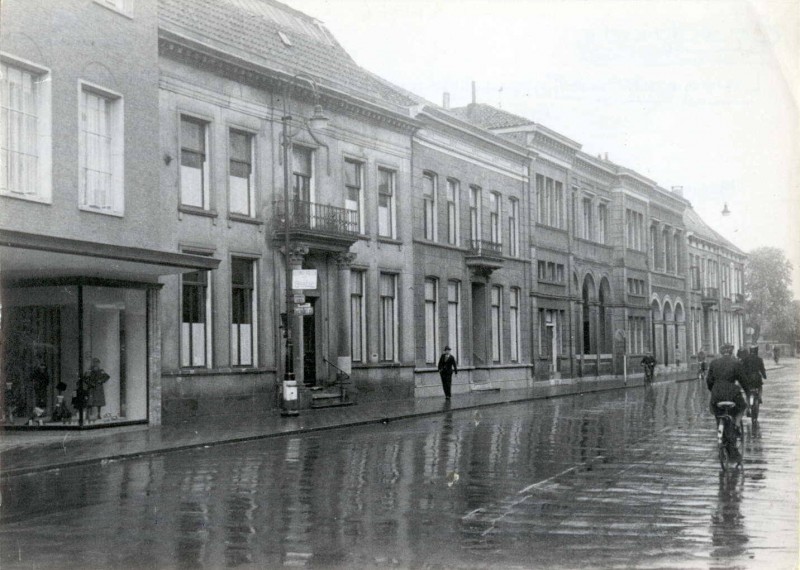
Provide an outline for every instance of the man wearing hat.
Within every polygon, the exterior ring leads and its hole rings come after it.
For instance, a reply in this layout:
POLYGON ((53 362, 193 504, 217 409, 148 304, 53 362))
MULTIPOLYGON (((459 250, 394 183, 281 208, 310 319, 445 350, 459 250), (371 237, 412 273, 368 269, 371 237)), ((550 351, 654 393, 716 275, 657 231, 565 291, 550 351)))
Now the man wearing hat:
POLYGON ((723 401, 733 401, 736 405, 732 414, 737 426, 747 407, 746 400, 743 388, 747 381, 743 364, 733 356, 733 344, 725 344, 720 348, 721 356, 710 363, 706 379, 707 386, 711 393, 710 409, 715 416, 721 413, 717 408, 716 403, 723 401))
POLYGON ((444 352, 439 359, 437 368, 441 378, 444 395, 448 401, 451 397, 451 385, 452 375, 457 373, 457 363, 455 358, 451 353, 451 349, 448 345, 444 347, 444 352))

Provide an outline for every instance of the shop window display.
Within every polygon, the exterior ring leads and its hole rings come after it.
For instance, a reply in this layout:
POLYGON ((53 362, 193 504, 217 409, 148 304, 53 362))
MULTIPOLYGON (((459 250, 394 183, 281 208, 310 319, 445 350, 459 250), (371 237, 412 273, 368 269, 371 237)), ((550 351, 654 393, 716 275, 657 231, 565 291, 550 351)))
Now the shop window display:
POLYGON ((68 286, 7 288, 3 293, 2 316, 2 372, 5 384, 2 423, 7 427, 94 427, 147 420, 147 298, 145 289, 74 285, 68 286))

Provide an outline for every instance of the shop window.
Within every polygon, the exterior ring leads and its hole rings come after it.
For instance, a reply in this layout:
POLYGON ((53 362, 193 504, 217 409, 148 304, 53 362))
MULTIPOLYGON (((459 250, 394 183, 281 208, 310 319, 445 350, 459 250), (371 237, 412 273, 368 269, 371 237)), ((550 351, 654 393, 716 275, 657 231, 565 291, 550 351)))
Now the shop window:
POLYGON ((147 338, 147 290, 138 289, 86 286, 7 288, 3 302, 2 334, 6 340, 2 348, 2 368, 5 384, 4 416, 7 424, 37 428, 57 425, 67 427, 110 425, 147 420, 147 383, 148 379, 147 338))

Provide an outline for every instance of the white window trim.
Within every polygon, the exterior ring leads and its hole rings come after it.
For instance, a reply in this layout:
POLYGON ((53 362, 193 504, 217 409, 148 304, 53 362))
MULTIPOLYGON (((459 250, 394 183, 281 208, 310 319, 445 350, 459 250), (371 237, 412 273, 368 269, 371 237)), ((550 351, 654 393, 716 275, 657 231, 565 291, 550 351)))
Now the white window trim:
MULTIPOLYGON (((207 293, 205 302, 206 318, 206 333, 205 337, 206 363, 204 366, 195 366, 190 363, 184 366, 181 361, 184 340, 183 336, 179 333, 179 344, 178 359, 179 367, 185 369, 191 368, 200 369, 209 369, 213 368, 213 338, 214 334, 213 323, 213 292, 214 294, 213 279, 214 271, 209 270, 208 273, 207 293)), ((181 280, 179 292, 180 306, 181 313, 183 309, 183 276, 181 276, 181 280)), ((184 253, 206 256, 210 253, 185 250, 184 253)))
MULTIPOLYGON (((436 173, 429 171, 423 171, 423 179, 428 177, 432 180, 432 233, 430 238, 425 234, 424 239, 431 241, 438 241, 438 176, 436 173)), ((427 199, 427 196, 423 193, 423 216, 427 215, 424 203, 427 199)))
MULTIPOLYGON (((368 362, 367 347, 366 312, 367 308, 366 297, 366 270, 358 269, 351 269, 351 274, 350 279, 356 278, 360 280, 361 284, 360 307, 361 313, 361 317, 359 325, 361 343, 360 341, 361 357, 359 360, 353 360, 354 362, 363 363, 368 362)), ((352 330, 347 333, 351 335, 351 359, 353 354, 352 345, 352 330)), ((348 311, 352 311, 352 305, 348 307, 348 311)), ((350 298, 352 304, 352 292, 350 298)), ((351 330, 353 325, 351 321, 351 330)))
MULTIPOLYGON (((390 361, 379 358, 380 362, 399 362, 398 351, 398 338, 399 328, 398 317, 399 313, 398 310, 399 274, 391 272, 379 271, 379 283, 378 296, 381 302, 380 311, 381 311, 380 320, 383 316, 382 296, 380 293, 380 278, 385 275, 392 276, 394 289, 393 294, 393 315, 392 330, 393 340, 392 344, 393 352, 393 357, 390 361)), ((380 352, 383 352, 383 346, 384 342, 383 333, 383 327, 381 327, 380 334, 380 352)))
POLYGON ((78 158, 79 178, 79 209, 85 211, 118 217, 124 216, 125 206, 125 160, 124 99, 122 94, 85 80, 78 80, 79 120, 79 154, 78 158), (99 208, 82 204, 85 179, 83 158, 84 152, 84 141, 82 125, 82 112, 83 96, 84 92, 89 92, 104 98, 111 102, 111 119, 113 134, 111 153, 112 167, 112 183, 111 192, 115 195, 114 202, 114 208, 110 209, 99 208))
POLYGON ((52 77, 51 70, 25 59, 0 51, 0 58, 5 64, 22 69, 31 73, 41 75, 43 79, 38 83, 37 102, 37 111, 38 115, 37 128, 37 144, 38 158, 37 183, 40 192, 34 196, 11 192, 1 192, 1 196, 52 205, 52 77))
MULTIPOLYGON (((366 233, 365 218, 365 199, 366 162, 364 159, 345 156, 343 161, 358 165, 359 185, 358 232, 362 235, 366 233)), ((346 181, 343 176, 342 182, 345 192, 345 202, 347 199, 347 191, 348 187, 346 181)), ((314 153, 312 153, 312 165, 313 163, 314 153)), ((313 186, 313 177, 312 179, 312 188, 313 186)))

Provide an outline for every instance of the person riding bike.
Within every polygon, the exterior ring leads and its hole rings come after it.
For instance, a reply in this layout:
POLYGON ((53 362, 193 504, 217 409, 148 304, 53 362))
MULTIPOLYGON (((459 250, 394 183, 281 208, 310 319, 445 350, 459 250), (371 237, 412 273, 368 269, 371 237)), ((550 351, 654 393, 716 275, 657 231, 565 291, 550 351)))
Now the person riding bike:
POLYGON ((759 403, 761 403, 761 390, 763 386, 763 380, 767 378, 763 359, 758 354, 758 347, 753 345, 743 363, 745 369, 746 379, 743 386, 749 398, 751 390, 755 389, 759 389, 759 403))
POLYGON ((706 374, 708 365, 706 361, 706 353, 702 349, 697 353, 697 357, 699 372, 700 379, 704 379, 706 374))
POLYGON ((646 354, 642 359, 640 365, 644 368, 645 372, 645 381, 652 381, 654 369, 656 365, 656 361, 652 354, 646 354))
POLYGON ((730 415, 734 418, 734 424, 738 427, 747 408, 747 401, 742 385, 745 381, 746 375, 743 364, 733 357, 733 345, 725 344, 720 349, 722 356, 712 361, 709 366, 706 381, 707 387, 711 393, 710 408, 716 418, 725 413, 717 408, 717 402, 730 401, 736 404, 730 415))

